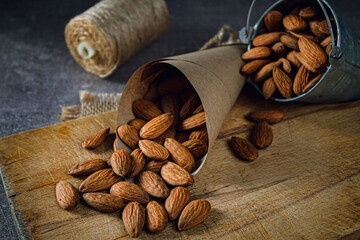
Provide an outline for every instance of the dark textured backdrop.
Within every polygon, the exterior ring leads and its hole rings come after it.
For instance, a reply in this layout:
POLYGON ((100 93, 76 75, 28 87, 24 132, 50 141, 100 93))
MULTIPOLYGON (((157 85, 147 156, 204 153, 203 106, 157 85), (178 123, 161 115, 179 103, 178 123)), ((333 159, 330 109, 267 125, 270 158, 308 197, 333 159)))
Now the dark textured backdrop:
MULTIPOLYGON (((12 134, 60 122, 59 121, 61 106, 65 106, 77 104, 79 100, 78 91, 82 89, 97 92, 119 92, 123 90, 127 80, 138 67, 151 60, 197 50, 205 42, 216 33, 223 24, 227 24, 238 30, 245 25, 246 14, 250 4, 251 0, 199 0, 195 1, 187 0, 167 0, 170 13, 170 28, 163 36, 137 54, 125 64, 118 68, 114 74, 106 79, 102 79, 87 73, 74 61, 67 49, 64 39, 64 28, 69 19, 94 5, 96 0, 49 1, 41 0, 0 0, 0 138, 12 134)), ((0 239, 17 239, 16 233, 7 199, 1 181, 0 186, 0 239)), ((344 0, 342 1, 330 1, 335 3, 337 11, 347 13, 346 17, 348 21, 358 24, 359 1, 344 0)), ((253 18, 253 23, 267 7, 274 1, 266 0, 258 0, 253 18)), ((360 30, 359 25, 355 29, 360 30)))

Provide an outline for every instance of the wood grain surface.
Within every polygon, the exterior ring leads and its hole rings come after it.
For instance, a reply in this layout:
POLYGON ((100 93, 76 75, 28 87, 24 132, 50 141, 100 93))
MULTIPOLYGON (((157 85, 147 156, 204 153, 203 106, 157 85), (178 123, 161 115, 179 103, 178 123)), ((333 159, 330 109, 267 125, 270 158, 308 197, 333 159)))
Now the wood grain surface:
MULTIPOLYGON (((265 102, 250 94, 242 94, 229 115, 203 168, 195 177, 195 184, 190 188, 191 200, 204 198, 211 202, 212 211, 209 217, 201 224, 187 231, 181 232, 176 229, 176 222, 171 222, 162 233, 154 235, 143 231, 138 239, 311 239, 360 239, 360 101, 340 104, 322 105, 265 102), (274 134, 273 144, 265 150, 259 151, 259 158, 252 162, 245 162, 235 156, 229 145, 230 137, 234 135, 247 138, 254 124, 243 118, 246 113, 260 109, 279 109, 285 112, 285 119, 280 123, 272 126, 274 134)), ((112 152, 112 138, 92 152, 82 148, 81 143, 89 134, 105 127, 110 127, 113 133, 115 126, 115 112, 99 115, 62 123, 6 137, 0 140, 0 164, 9 199, 14 209, 20 231, 26 238, 43 239, 125 239, 129 237, 125 230, 119 212, 109 214, 99 213, 82 202, 73 211, 65 211, 58 206, 55 197, 55 183, 64 178, 78 187, 82 179, 68 176, 67 171, 73 164, 86 159, 99 158, 108 159, 112 152)))

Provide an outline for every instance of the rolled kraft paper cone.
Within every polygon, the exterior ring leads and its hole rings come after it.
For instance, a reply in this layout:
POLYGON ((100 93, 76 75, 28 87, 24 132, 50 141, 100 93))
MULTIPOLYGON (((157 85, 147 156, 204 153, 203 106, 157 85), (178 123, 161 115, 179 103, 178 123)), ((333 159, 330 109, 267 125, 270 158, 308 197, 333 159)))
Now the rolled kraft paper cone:
MULTIPOLYGON (((246 46, 242 45, 233 45, 229 46, 223 46, 168 58, 162 59, 148 63, 138 69, 129 80, 124 90, 120 99, 117 116, 117 127, 126 124, 135 117, 132 112, 132 103, 136 100, 143 97, 147 90, 151 82, 142 81, 152 74, 164 68, 175 68, 181 72, 190 82, 198 94, 202 102, 206 116, 206 122, 209 138, 209 151, 214 143, 219 132, 228 114, 235 102, 245 83, 245 77, 241 75, 239 70, 244 63, 240 57, 246 50, 246 46)), ((195 168, 192 172, 194 176, 203 165, 207 157, 207 155, 201 159, 197 160, 195 168)), ((130 150, 118 137, 118 148, 130 150)))
POLYGON ((70 20, 65 29, 65 37, 67 45, 72 55, 79 64, 87 71, 101 77, 106 77, 112 73, 118 65, 122 64, 138 51, 163 34, 169 26, 169 13, 166 4, 163 0, 103 0, 83 13, 70 20))

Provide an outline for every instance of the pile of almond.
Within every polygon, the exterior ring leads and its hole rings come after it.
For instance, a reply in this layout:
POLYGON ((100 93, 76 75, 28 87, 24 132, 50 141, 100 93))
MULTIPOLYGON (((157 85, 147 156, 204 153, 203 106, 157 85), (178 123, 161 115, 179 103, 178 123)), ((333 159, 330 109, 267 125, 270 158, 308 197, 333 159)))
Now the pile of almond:
MULTIPOLYGON (((264 98, 268 99, 272 96, 287 98, 291 98, 303 94, 311 89, 321 78, 329 65, 328 60, 332 45, 329 26, 322 13, 317 7, 313 6, 302 7, 298 7, 287 13, 282 13, 278 11, 270 11, 265 17, 263 23, 268 31, 255 37, 252 42, 252 48, 242 55, 242 59, 249 61, 242 67, 241 72, 246 75, 251 75, 252 80, 261 87, 264 98)), ((333 24, 333 18, 331 18, 333 24)))
MULTIPOLYGON (((133 112, 136 117, 126 125, 118 127, 117 132, 121 141, 132 149, 130 153, 125 150, 118 150, 116 140, 114 144, 114 152, 109 161, 96 159, 80 162, 68 170, 71 176, 88 176, 79 187, 79 191, 67 181, 60 181, 56 187, 56 196, 60 206, 65 209, 69 210, 74 208, 81 198, 79 192, 86 203, 98 210, 104 212, 113 212, 123 208, 122 217, 125 227, 131 237, 138 237, 144 226, 150 233, 157 233, 163 231, 169 221, 178 220, 178 230, 186 230, 203 222, 210 215, 211 205, 207 200, 200 199, 189 202, 190 198, 190 191, 184 187, 192 185, 195 181, 189 173, 194 169, 196 160, 205 156, 208 148, 208 140, 205 113, 198 95, 184 76, 179 73, 161 71, 151 76, 152 82, 143 99, 139 99, 133 102, 132 107, 133 112), (134 183, 124 180, 135 177, 134 183)), ((99 131, 85 140, 82 145, 85 149, 93 149, 100 145, 107 137, 110 129, 106 128, 99 131)))

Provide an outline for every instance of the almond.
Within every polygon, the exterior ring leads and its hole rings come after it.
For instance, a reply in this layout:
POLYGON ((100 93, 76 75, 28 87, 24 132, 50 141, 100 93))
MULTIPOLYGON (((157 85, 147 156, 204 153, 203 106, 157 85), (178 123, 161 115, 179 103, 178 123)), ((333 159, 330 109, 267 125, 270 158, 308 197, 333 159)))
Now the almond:
POLYGON ((152 102, 148 100, 144 99, 139 99, 135 101, 134 101, 132 105, 132 110, 134 115, 140 118, 148 121, 155 117, 156 117, 162 114, 161 110, 152 102))
POLYGON ((173 94, 166 94, 168 95, 164 95, 161 99, 161 106, 164 113, 170 113, 172 114, 174 118, 173 125, 176 126, 178 122, 180 109, 179 105, 180 103, 178 98, 177 95, 173 94))
POLYGON ((168 69, 164 68, 157 71, 158 72, 152 73, 152 74, 148 76, 144 79, 141 81, 146 85, 148 85, 154 82, 154 80, 156 80, 162 73, 166 72, 166 70, 168 69))
POLYGON ((150 200, 149 195, 141 188, 137 185, 133 183, 124 181, 114 184, 110 189, 110 194, 122 198, 124 201, 129 202, 134 202, 134 201, 138 202, 142 204, 147 204, 150 200))
POLYGON ((117 151, 118 150, 117 139, 116 137, 113 143, 113 151, 117 151))
POLYGON ((191 132, 191 133, 188 138, 189 139, 198 139, 203 141, 208 145, 209 142, 207 129, 206 127, 202 127, 204 128, 197 129, 191 132))
POLYGON ((176 131, 174 127, 172 126, 169 128, 162 134, 158 137, 154 139, 154 142, 159 143, 161 145, 163 145, 165 141, 166 138, 175 138, 176 134, 176 131))
POLYGON ((288 53, 286 57, 296 68, 298 68, 302 65, 300 61, 296 58, 296 52, 294 51, 292 51, 288 53))
POLYGON ((189 135, 192 133, 189 131, 183 131, 181 132, 177 132, 176 135, 175 139, 179 142, 182 143, 188 140, 189 139, 189 135))
POLYGON ((125 227, 130 236, 134 238, 139 236, 144 226, 145 222, 145 210, 143 206, 137 202, 130 202, 130 203, 126 205, 122 213, 122 218, 125 227))
POLYGON ((332 42, 331 36, 329 36, 325 38, 320 44, 321 47, 326 48, 329 44, 333 43, 332 42))
POLYGON ((172 124, 174 120, 173 114, 169 113, 165 113, 163 114, 158 116, 154 118, 148 122, 140 129, 139 134, 142 139, 153 139, 159 136, 167 130, 172 124))
POLYGON ((163 161, 157 161, 153 160, 149 162, 148 162, 143 169, 143 171, 151 171, 156 173, 160 173, 161 167, 168 162, 167 160, 163 161))
POLYGON ((278 62, 281 62, 282 63, 282 67, 285 72, 289 74, 290 74, 292 69, 291 70, 291 65, 290 61, 285 58, 280 58, 279 57, 278 62))
POLYGON ((211 209, 211 205, 208 201, 203 199, 202 199, 192 201, 187 205, 186 205, 181 214, 179 218, 178 225, 178 229, 181 230, 186 230, 191 228, 201 223, 209 216, 211 209))
POLYGON ((252 43, 255 47, 262 46, 272 45, 273 44, 280 41, 280 36, 284 33, 280 32, 269 32, 271 33, 266 33, 259 35, 254 38, 252 43))
POLYGON ((276 86, 281 94, 284 98, 291 98, 293 95, 292 84, 293 84, 291 80, 288 75, 278 68, 275 68, 273 71, 273 79, 276 86))
POLYGON ((197 93, 193 93, 185 102, 182 107, 180 111, 180 112, 179 116, 181 120, 182 120, 192 115, 193 112, 200 103, 201 105, 201 102, 199 96, 198 97, 197 93))
POLYGON ((99 159, 92 159, 94 160, 89 160, 80 162, 73 166, 73 167, 69 169, 68 174, 74 176, 80 176, 89 175, 99 170, 103 169, 107 167, 107 163, 105 160, 99 159))
POLYGON ((136 176, 144 167, 146 163, 146 161, 145 157, 142 152, 138 147, 137 149, 133 150, 131 154, 130 153, 131 161, 131 162, 129 170, 127 174, 128 177, 131 178, 136 176))
POLYGON ((273 53, 273 57, 275 58, 279 58, 285 55, 286 53, 286 48, 284 44, 280 42, 278 42, 274 44, 271 48, 271 49, 273 53))
POLYGON ((269 63, 260 69, 256 74, 252 76, 252 81, 256 82, 260 82, 270 77, 274 68, 279 67, 281 64, 281 62, 275 61, 277 62, 273 62, 269 63))
POLYGON ((162 166, 160 173, 165 182, 173 186, 188 186, 193 184, 194 180, 191 176, 188 171, 176 164, 172 162, 168 162, 162 166))
POLYGON ((108 168, 107 169, 103 169, 93 173, 84 180, 79 187, 80 192, 86 193, 87 192, 95 192, 105 190, 111 187, 111 186, 117 182, 121 181, 122 179, 120 176, 116 175, 114 171, 112 169, 108 168))
POLYGON ((99 146, 105 140, 109 133, 110 129, 111 128, 105 128, 95 133, 89 137, 82 143, 82 147, 85 148, 89 149, 93 149, 99 146))
POLYGON ((299 15, 299 13, 301 9, 300 7, 297 7, 293 9, 289 14, 290 15, 296 15, 294 16, 299 15))
POLYGON ((144 99, 151 100, 149 101, 154 101, 158 99, 159 97, 159 95, 157 91, 158 84, 157 80, 156 82, 151 83, 149 87, 144 96, 144 99))
POLYGON ((59 181, 56 185, 56 198, 58 202, 61 207, 67 210, 70 210, 76 207, 76 206, 80 200, 80 196, 78 191, 77 190, 72 184, 65 181, 59 181))
POLYGON ((274 124, 280 122, 284 117, 284 113, 280 111, 276 110, 263 110, 261 111, 257 111, 249 113, 247 116, 248 119, 255 122, 265 121, 269 123, 270 124, 274 124))
POLYGON ((253 129, 251 137, 253 142, 255 146, 261 149, 263 149, 269 146, 272 142, 273 138, 273 134, 272 130, 270 126, 267 122, 263 121, 260 121, 253 129))
POLYGON ((161 198, 166 198, 169 194, 169 190, 164 182, 160 176, 155 173, 151 171, 142 171, 138 176, 136 180, 138 186, 139 186, 150 195, 154 197, 161 198))
POLYGON ((161 96, 162 96, 169 93, 180 93, 184 91, 187 88, 191 86, 188 80, 185 76, 181 75, 175 75, 170 77, 169 77, 161 81, 158 86, 158 91, 161 96))
POLYGON ((147 122, 144 120, 139 118, 135 118, 137 119, 134 119, 130 121, 129 121, 128 125, 133 126, 137 131, 141 131, 140 130, 147 122))
POLYGON ((325 53, 328 55, 330 55, 332 48, 332 44, 328 44, 325 49, 325 53))
POLYGON ((262 88, 262 93, 263 95, 266 100, 270 99, 271 96, 275 93, 276 89, 276 87, 272 77, 264 81, 262 88))
POLYGON ((156 201, 152 201, 147 204, 146 209, 146 218, 145 225, 148 231, 152 233, 158 233, 162 231, 166 228, 168 221, 168 215, 164 208, 157 202, 156 201))
POLYGON ((326 53, 322 50, 322 48, 312 41, 306 38, 300 38, 298 42, 298 45, 300 50, 300 54, 296 55, 296 56, 301 63, 308 69, 313 72, 317 73, 323 70, 325 67, 327 63, 327 57, 326 53))
POLYGON ((323 20, 319 19, 316 19, 314 20, 309 23, 309 27, 312 34, 314 34, 317 38, 322 39, 326 38, 328 36, 318 29, 320 28, 320 22, 323 20))
POLYGON ((242 66, 241 73, 246 75, 251 74, 257 71, 265 65, 271 61, 268 59, 257 59, 249 62, 242 66))
POLYGON ((294 15, 288 15, 283 18, 283 24, 286 30, 292 31, 296 32, 304 30, 307 26, 307 23, 302 17, 294 15))
POLYGON ((250 60, 260 58, 266 58, 270 56, 271 54, 271 49, 267 47, 263 46, 259 47, 256 47, 249 50, 244 53, 243 54, 241 58, 245 60, 250 60))
POLYGON ((195 164, 194 158, 187 148, 173 138, 167 138, 164 143, 165 148, 169 151, 171 159, 180 166, 182 167, 189 172, 194 168, 195 164))
POLYGON ((165 204, 165 208, 168 214, 170 222, 171 221, 176 220, 180 215, 182 211, 189 201, 190 197, 190 193, 189 190, 183 187, 175 187, 175 188, 171 190, 169 197, 166 199, 165 204))
POLYGON ((121 125, 117 130, 118 135, 121 140, 128 146, 132 149, 133 149, 137 148, 138 144, 138 142, 140 139, 138 132, 133 126, 127 125, 121 125))
POLYGON ((308 91, 322 78, 324 74, 320 74, 314 78, 310 81, 309 82, 304 88, 302 93, 304 93, 308 91))
POLYGON ((318 12, 317 8, 313 6, 307 6, 309 7, 302 8, 299 12, 299 16, 306 20, 311 19, 317 16, 318 12))
POLYGON ((330 33, 329 25, 328 24, 326 20, 327 19, 323 20, 319 23, 319 31, 323 33, 324 34, 329 35, 330 33))
POLYGON ((127 151, 123 150, 116 150, 112 155, 110 159, 111 166, 114 172, 118 175, 124 177, 128 172, 130 168, 131 164, 131 159, 130 155, 127 151))
POLYGON ((295 37, 289 34, 285 34, 280 37, 281 44, 282 43, 287 47, 295 50, 299 50, 298 45, 298 38, 295 37))
POLYGON ((87 204, 88 204, 99 211, 108 213, 117 211, 118 210, 123 206, 124 202, 122 198, 108 194, 109 193, 85 193, 84 195, 83 193, 83 198, 87 204))
POLYGON ((254 146, 254 145, 245 139, 237 137, 232 137, 231 140, 231 142, 233 149, 238 156, 245 160, 251 161, 257 159, 258 155, 258 151, 254 146))
POLYGON ((264 21, 266 27, 270 32, 280 30, 282 27, 283 14, 281 12, 274 10, 276 11, 271 11, 265 16, 264 21))
POLYGON ((301 95, 303 91, 304 88, 310 80, 311 78, 311 72, 302 65, 299 69, 295 77, 293 85, 293 90, 296 95, 301 95))
POLYGON ((306 38, 316 43, 319 43, 321 40, 317 37, 311 34, 304 32, 300 32, 296 33, 296 32, 289 31, 290 34, 297 38, 306 38))
POLYGON ((201 113, 196 114, 187 118, 180 122, 178 126, 178 130, 183 131, 189 130, 202 127, 206 125, 206 119, 205 112, 201 112, 201 113))
POLYGON ((139 146, 143 154, 147 157, 154 160, 162 161, 166 160, 169 156, 169 153, 167 149, 161 145, 153 141, 147 140, 140 140, 139 142, 139 146))
POLYGON ((193 156, 195 159, 199 159, 206 155, 207 151, 208 151, 207 144, 203 141, 199 139, 191 139, 187 141, 181 144, 186 147, 193 156))
POLYGON ((193 115, 198 114, 196 113, 204 112, 204 109, 202 104, 201 104, 193 111, 193 115))

